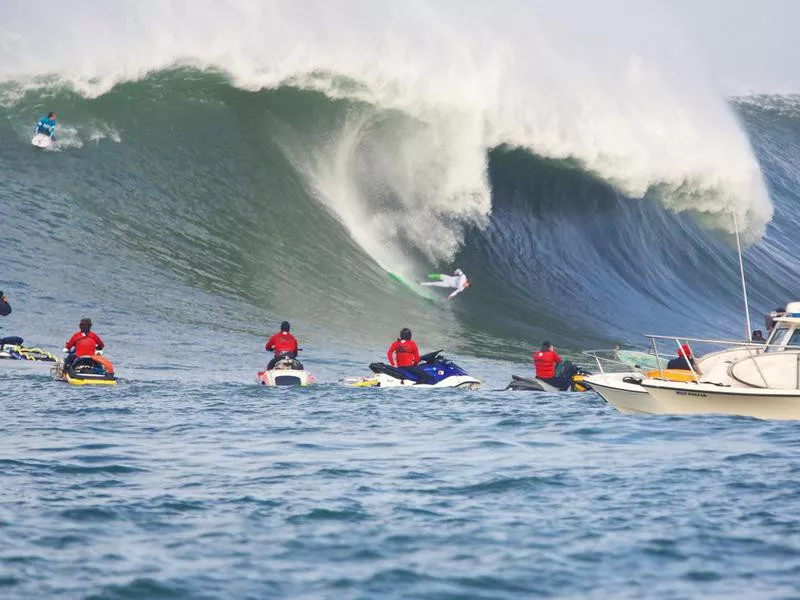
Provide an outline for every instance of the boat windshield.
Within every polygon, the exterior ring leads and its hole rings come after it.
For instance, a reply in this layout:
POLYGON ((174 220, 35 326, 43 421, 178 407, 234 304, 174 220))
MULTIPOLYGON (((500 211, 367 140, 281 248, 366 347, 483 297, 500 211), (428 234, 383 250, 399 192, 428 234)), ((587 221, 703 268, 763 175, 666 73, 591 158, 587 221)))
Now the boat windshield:
MULTIPOLYGON (((778 352, 783 350, 784 343, 783 343, 790 329, 789 327, 784 326, 780 327, 777 327, 773 332, 768 342, 768 345, 764 352, 778 352)), ((797 329, 794 334, 797 335, 797 329)))
POLYGON ((800 329, 795 329, 792 334, 786 345, 787 349, 791 349, 795 350, 800 344, 800 329))

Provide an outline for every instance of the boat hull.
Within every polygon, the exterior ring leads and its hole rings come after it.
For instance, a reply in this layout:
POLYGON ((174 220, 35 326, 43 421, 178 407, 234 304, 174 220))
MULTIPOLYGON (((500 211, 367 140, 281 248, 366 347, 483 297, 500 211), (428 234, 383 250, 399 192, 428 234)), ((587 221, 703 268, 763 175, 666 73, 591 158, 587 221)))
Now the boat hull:
POLYGON ((645 379, 641 385, 654 401, 646 412, 657 414, 721 414, 750 417, 769 420, 800 420, 800 390, 769 390, 754 388, 723 387, 710 384, 682 383, 645 379))
POLYGON ((585 382, 607 402, 613 406, 620 412, 626 414, 660 414, 660 410, 655 401, 640 384, 630 383, 623 380, 627 378, 641 379, 641 374, 634 372, 628 373, 612 373, 592 375, 586 378, 585 382))

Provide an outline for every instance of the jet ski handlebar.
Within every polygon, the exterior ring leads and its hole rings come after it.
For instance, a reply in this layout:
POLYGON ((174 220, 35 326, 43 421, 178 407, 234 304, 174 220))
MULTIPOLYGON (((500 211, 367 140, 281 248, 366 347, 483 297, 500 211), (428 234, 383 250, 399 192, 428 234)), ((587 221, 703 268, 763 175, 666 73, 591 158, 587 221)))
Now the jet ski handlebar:
POLYGON ((425 354, 420 357, 420 363, 431 363, 436 361, 440 357, 439 355, 444 351, 441 349, 436 351, 425 354))

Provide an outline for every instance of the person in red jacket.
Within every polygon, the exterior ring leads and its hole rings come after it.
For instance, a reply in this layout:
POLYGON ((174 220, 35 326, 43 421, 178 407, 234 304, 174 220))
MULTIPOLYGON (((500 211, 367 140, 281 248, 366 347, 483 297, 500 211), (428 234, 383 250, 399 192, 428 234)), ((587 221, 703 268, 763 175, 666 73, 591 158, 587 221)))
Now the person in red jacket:
POLYGON ((544 381, 563 390, 568 388, 570 382, 566 382, 561 378, 556 376, 556 365, 562 363, 562 359, 556 351, 555 347, 548 341, 544 341, 540 350, 534 353, 533 358, 536 371, 536 378, 544 381))
POLYGON ((279 360, 285 356, 293 359, 297 357, 298 345, 296 338, 290 332, 291 327, 289 321, 283 321, 280 328, 280 332, 272 336, 268 341, 265 346, 266 351, 274 351, 274 357, 267 366, 267 370, 273 369, 279 360))
POLYGON ((685 342, 678 350, 678 356, 668 362, 667 369, 674 370, 691 370, 698 371, 690 346, 685 342))
POLYGON ((92 325, 91 319, 87 318, 83 318, 79 323, 79 330, 66 342, 65 347, 70 353, 65 361, 65 368, 72 364, 76 358, 83 356, 94 356, 97 350, 102 350, 104 347, 104 343, 100 337, 95 333, 91 331, 92 325))
POLYGON ((409 328, 403 328, 400 333, 400 337, 394 342, 391 345, 387 352, 387 356, 389 361, 392 366, 401 367, 414 367, 419 363, 420 359, 419 351, 416 343, 412 339, 412 334, 409 328))
POLYGON ((412 334, 411 330, 407 328, 403 328, 400 333, 400 337, 395 341, 391 345, 387 352, 387 357, 391 365, 402 369, 405 373, 413 375, 407 379, 411 379, 418 383, 422 383, 429 384, 434 382, 430 375, 418 366, 421 358, 417 345, 412 339, 412 334))

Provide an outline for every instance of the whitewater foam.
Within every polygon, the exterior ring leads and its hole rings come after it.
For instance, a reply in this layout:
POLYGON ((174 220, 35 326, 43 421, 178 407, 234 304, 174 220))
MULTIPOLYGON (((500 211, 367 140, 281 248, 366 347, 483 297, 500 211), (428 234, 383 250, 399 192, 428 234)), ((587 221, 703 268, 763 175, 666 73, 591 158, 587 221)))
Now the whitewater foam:
POLYGON ((98 143, 103 140, 108 139, 115 143, 122 143, 122 138, 120 132, 110 125, 103 123, 94 123, 89 129, 88 134, 88 138, 90 142, 98 143))
POLYGON ((289 152, 297 169, 304 173, 315 195, 343 222, 357 242, 385 268, 410 273, 412 262, 403 249, 410 245, 434 262, 451 260, 459 248, 465 224, 484 226, 491 209, 491 194, 487 176, 485 150, 479 146, 456 143, 464 131, 447 127, 453 123, 447 119, 425 124, 402 115, 390 115, 366 105, 344 122, 328 144, 318 146, 310 154, 297 148, 289 152))
POLYGON ((731 230, 731 211, 737 211, 748 241, 759 238, 772 213, 760 172, 745 136, 724 100, 704 83, 691 55, 674 45, 679 32, 655 2, 632 10, 623 2, 581 9, 583 18, 576 23, 573 7, 532 6, 512 0, 488 7, 479 2, 376 4, 362 1, 293 3, 230 1, 223 11, 215 1, 132 2, 109 13, 96 1, 73 2, 68 13, 60 14, 60 34, 43 41, 29 28, 43 7, 9 6, 4 24, 0 78, 24 89, 50 74, 87 97, 105 94, 119 82, 138 79, 178 64, 223 70, 241 88, 255 90, 289 84, 364 103, 363 109, 341 125, 335 138, 303 156, 295 149, 290 152, 320 199, 347 226, 355 240, 379 261, 396 260, 401 246, 410 243, 432 261, 449 261, 461 243, 465 225, 482 225, 491 210, 491 194, 486 175, 488 149, 502 145, 521 147, 548 158, 570 157, 632 198, 652 194, 671 210, 702 213, 710 226, 731 230))

